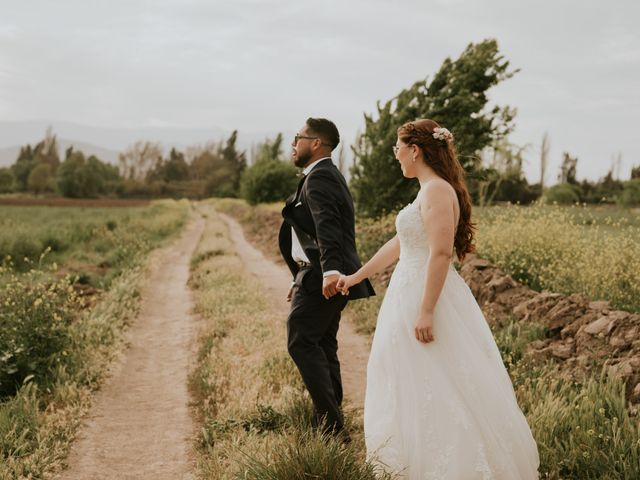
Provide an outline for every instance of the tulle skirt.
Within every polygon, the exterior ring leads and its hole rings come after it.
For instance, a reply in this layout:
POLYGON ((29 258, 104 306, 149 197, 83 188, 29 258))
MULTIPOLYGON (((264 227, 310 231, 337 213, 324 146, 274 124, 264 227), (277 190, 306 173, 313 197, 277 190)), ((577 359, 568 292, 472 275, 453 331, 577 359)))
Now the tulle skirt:
POLYGON ((370 460, 406 479, 470 480, 475 479, 537 479, 539 460, 536 444, 526 420, 518 406, 512 385, 491 332, 480 309, 467 285, 451 266, 435 310, 434 323, 434 341, 428 344, 419 343, 414 337, 414 329, 423 294, 426 271, 424 264, 411 264, 400 261, 394 272, 380 310, 368 364, 364 419, 367 455, 370 460))

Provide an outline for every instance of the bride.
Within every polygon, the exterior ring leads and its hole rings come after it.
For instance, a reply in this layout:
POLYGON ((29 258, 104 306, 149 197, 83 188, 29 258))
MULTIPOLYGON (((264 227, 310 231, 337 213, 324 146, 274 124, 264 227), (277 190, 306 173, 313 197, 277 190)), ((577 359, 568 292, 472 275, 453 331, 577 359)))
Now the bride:
POLYGON ((341 277, 337 287, 346 295, 350 287, 379 272, 399 258, 379 313, 368 365, 364 418, 365 438, 368 458, 406 479, 460 480, 483 479, 537 479, 539 460, 536 444, 524 416, 518 406, 512 385, 490 330, 474 297, 451 263, 454 252, 460 260, 473 250, 473 229, 470 197, 463 179, 463 170, 456 157, 452 134, 432 120, 425 119, 407 123, 398 129, 398 140, 393 150, 405 177, 418 179, 421 188, 415 200, 399 212, 396 219, 397 235, 388 242, 355 274, 341 277))

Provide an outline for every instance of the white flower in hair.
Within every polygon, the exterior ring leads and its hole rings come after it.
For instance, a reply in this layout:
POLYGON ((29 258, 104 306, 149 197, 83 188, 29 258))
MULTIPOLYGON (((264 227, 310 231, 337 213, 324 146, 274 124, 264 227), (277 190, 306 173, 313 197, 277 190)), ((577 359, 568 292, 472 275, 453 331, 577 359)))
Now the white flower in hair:
POLYGON ((453 140, 453 136, 451 132, 447 129, 442 127, 438 127, 434 129, 433 137, 438 140, 443 140, 448 142, 452 140, 453 140))

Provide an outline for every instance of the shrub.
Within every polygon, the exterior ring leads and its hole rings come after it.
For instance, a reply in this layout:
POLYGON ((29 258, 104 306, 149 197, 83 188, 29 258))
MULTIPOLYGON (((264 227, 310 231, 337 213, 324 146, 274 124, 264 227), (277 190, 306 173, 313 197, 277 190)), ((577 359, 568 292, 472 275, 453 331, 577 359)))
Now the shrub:
POLYGON ((297 170, 293 165, 277 160, 263 160, 256 163, 245 171, 241 179, 241 196, 253 205, 263 202, 271 202, 282 201, 295 192, 298 181, 296 174, 297 170))
POLYGON ((550 187, 543 196, 545 203, 551 204, 556 203, 562 205, 571 205, 579 202, 580 198, 576 188, 569 184, 560 184, 550 187))
POLYGON ((640 205, 640 179, 633 179, 624 183, 623 190, 618 200, 619 203, 624 206, 636 206, 640 205))
POLYGON ((26 278, 19 279, 14 276, 0 291, 0 397, 14 394, 26 378, 33 376, 38 380, 44 380, 55 366, 63 362, 70 339, 68 328, 74 316, 74 312, 78 307, 78 299, 67 278, 49 285, 36 281, 34 275, 26 274, 26 278))

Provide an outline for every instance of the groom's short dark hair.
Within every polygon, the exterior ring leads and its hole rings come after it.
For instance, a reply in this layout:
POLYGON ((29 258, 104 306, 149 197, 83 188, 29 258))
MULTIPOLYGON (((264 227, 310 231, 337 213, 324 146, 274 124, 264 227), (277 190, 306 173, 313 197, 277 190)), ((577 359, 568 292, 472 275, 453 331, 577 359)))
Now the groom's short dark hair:
POLYGON ((308 129, 318 136, 322 141, 329 146, 333 151, 340 141, 340 136, 336 125, 330 120, 323 118, 315 118, 309 117, 306 122, 308 129))

